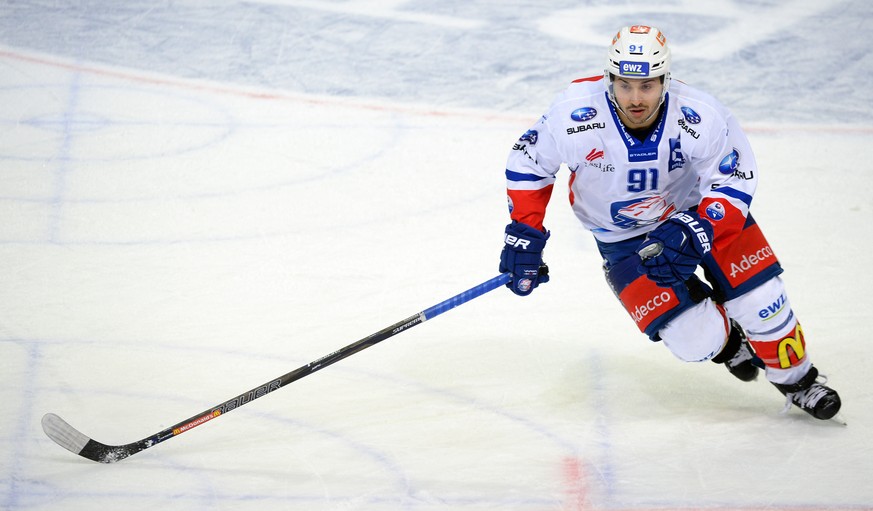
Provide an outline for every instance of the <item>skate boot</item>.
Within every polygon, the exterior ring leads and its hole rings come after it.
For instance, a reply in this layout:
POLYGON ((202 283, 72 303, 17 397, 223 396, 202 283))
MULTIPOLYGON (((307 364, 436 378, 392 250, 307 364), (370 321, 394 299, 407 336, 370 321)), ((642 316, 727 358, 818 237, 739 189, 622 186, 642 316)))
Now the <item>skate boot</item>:
POLYGON ((721 363, 725 365, 731 374, 742 381, 747 382, 755 380, 759 371, 759 367, 763 366, 762 362, 754 353, 742 329, 735 321, 731 320, 731 331, 727 342, 724 348, 717 356, 711 360, 715 363, 721 363))
POLYGON ((840 411, 841 401, 836 391, 824 385, 828 381, 824 375, 820 376, 817 368, 812 367, 809 371, 801 380, 794 384, 774 384, 786 397, 786 412, 792 404, 816 418, 823 420, 831 419, 840 411))

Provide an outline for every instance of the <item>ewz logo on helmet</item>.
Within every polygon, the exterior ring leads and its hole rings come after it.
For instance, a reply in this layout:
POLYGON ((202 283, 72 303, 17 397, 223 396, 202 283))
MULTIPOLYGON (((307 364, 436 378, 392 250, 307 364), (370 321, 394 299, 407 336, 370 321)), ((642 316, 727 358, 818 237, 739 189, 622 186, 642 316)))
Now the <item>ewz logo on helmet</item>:
POLYGON ((639 76, 644 77, 649 76, 649 62, 644 62, 620 61, 619 66, 619 71, 622 76, 639 76))

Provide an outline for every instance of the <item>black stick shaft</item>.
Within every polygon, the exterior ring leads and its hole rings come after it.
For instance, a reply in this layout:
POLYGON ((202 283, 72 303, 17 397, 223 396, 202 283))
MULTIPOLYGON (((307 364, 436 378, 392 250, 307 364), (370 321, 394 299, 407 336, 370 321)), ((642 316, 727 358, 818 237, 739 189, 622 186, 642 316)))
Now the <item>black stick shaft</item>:
POLYGON ((451 298, 400 321, 349 345, 206 410, 142 440, 124 445, 112 446, 101 443, 80 433, 55 414, 47 414, 43 419, 43 428, 49 437, 62 446, 82 456, 92 460, 107 463, 118 461, 179 435, 229 412, 235 409, 389 338, 507 283, 511 278, 509 274, 502 274, 451 298))

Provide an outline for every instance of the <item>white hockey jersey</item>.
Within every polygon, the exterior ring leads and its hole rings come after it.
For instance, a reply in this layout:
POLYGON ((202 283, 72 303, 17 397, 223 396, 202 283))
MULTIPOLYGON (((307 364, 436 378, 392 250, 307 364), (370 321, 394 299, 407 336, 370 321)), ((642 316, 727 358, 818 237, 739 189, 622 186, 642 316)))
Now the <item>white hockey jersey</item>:
POLYGON ((616 242, 646 233, 675 213, 699 205, 698 212, 713 223, 716 246, 726 244, 742 229, 757 183, 757 168, 749 142, 733 116, 714 98, 677 80, 672 81, 655 128, 645 140, 638 140, 625 130, 608 96, 606 78, 593 77, 575 81, 556 98, 545 115, 520 138, 509 155, 506 168, 508 198, 511 218, 543 230, 545 211, 559 170, 564 163, 569 170, 569 200, 575 215, 602 242, 616 242))

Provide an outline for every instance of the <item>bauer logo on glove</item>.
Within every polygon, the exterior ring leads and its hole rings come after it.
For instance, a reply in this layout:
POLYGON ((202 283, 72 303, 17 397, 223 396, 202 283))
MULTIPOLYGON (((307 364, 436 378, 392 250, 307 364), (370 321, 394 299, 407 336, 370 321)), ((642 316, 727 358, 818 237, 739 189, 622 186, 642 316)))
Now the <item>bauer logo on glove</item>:
POLYGON ((518 249, 527 250, 530 244, 530 240, 519 238, 511 234, 507 233, 505 237, 505 244, 513 247, 518 249))
POLYGON ((674 216, 675 219, 686 224, 691 231, 697 236, 699 243, 699 247, 703 250, 703 254, 708 253, 711 249, 711 239, 712 229, 710 224, 704 220, 700 220, 700 218, 695 212, 694 217, 687 213, 681 213, 674 216), (706 225, 710 227, 708 232, 701 224, 701 222, 706 222, 706 225))

